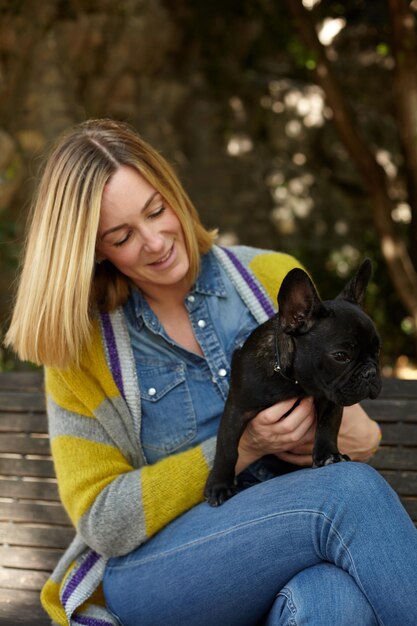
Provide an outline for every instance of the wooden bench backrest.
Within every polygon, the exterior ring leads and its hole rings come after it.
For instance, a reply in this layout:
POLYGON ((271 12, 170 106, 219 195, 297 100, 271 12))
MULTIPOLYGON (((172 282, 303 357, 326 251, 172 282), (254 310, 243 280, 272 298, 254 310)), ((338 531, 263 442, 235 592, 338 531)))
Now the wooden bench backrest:
POLYGON ((74 534, 68 517, 60 504, 47 433, 42 374, 38 373, 0 374, 0 620, 5 624, 25 623, 31 626, 43 626, 51 623, 39 605, 39 591, 74 534))
POLYGON ((383 436, 381 447, 369 464, 378 469, 400 496, 404 505, 416 525, 417 523, 417 381, 388 379, 384 380, 383 389, 378 399, 364 401, 362 404, 368 413, 372 417, 381 425, 383 436))

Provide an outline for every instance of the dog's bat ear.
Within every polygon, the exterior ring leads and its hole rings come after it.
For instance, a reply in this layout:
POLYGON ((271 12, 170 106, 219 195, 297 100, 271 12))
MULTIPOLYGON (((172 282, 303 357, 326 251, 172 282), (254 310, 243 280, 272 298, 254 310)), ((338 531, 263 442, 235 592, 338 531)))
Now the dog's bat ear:
POLYGON ((372 272, 372 264, 370 258, 365 258, 358 269, 356 273, 346 285, 342 292, 339 294, 338 299, 343 299, 356 304, 361 305, 365 295, 366 291, 372 272))
POLYGON ((321 300, 314 285, 306 272, 299 268, 294 268, 285 277, 278 293, 279 324, 284 332, 306 332, 312 325, 314 320, 322 306, 321 300))

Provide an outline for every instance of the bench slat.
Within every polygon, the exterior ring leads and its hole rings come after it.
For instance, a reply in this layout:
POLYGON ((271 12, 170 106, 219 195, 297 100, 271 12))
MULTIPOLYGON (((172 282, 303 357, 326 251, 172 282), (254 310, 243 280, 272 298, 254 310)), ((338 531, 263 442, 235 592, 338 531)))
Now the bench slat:
POLYGON ((20 547, 0 546, 0 566, 22 569, 29 569, 36 571, 44 571, 49 572, 53 570, 64 550, 24 547, 20 547))
POLYGON ((399 421, 417 423, 417 400, 401 399, 385 399, 380 397, 374 400, 366 400, 360 403, 363 407, 372 418, 379 422, 394 422, 399 421))
POLYGON ((393 471, 381 471, 381 473, 387 481, 398 494, 402 496, 416 496, 417 492, 417 472, 411 472, 405 471, 401 472, 393 471))
POLYGON ((29 522, 45 523, 63 525, 70 524, 70 520, 61 505, 45 504, 41 504, 35 503, 29 504, 18 502, 2 502, 0 508, 0 520, 7 521, 7 520, 29 522))
POLYGON ((15 568, 0 568, 0 588, 9 589, 18 589, 39 591, 45 583, 48 577, 49 577, 47 572, 32 571, 28 569, 24 570, 15 568))
POLYGON ((17 453, 22 454, 45 455, 50 456, 50 450, 49 439, 46 437, 33 437, 27 434, 23 434, 13 435, 0 433, 0 453, 17 453))
POLYGON ((0 522, 0 542, 11 545, 20 546, 54 548, 58 548, 65 549, 73 539, 75 532, 72 527, 62 526, 37 526, 19 523, 4 522, 0 522))
POLYGON ((47 418, 45 413, 38 413, 34 414, 26 413, 11 413, 0 411, 0 432, 36 433, 48 433, 48 427, 47 418))
POLYGON ((417 447, 417 425, 409 423, 387 423, 382 425, 383 433, 383 444, 388 445, 404 444, 409 446, 414 445, 417 447))
POLYGON ((34 391, 38 392, 43 389, 43 382, 44 378, 42 369, 32 372, 11 372, 3 373, 0 377, 0 390, 11 390, 34 391))
POLYGON ((413 398, 417 399, 417 386, 415 380, 408 380, 392 378, 383 378, 383 384, 381 393, 379 397, 382 398, 413 398))
POLYGON ((0 481, 0 493, 2 497, 22 499, 50 500, 59 502, 59 497, 57 484, 52 482, 33 480, 14 480, 4 479, 0 481))
POLYGON ((411 518, 415 521, 417 518, 417 498, 402 498, 401 500, 404 506, 411 518))
POLYGON ((23 625, 38 626, 50 626, 51 623, 49 618, 42 608, 40 603, 38 591, 14 589, 12 593, 9 589, 0 589, 0 624, 7 626, 19 626, 23 625))
POLYGON ((371 460, 370 464, 374 467, 379 470, 395 469, 400 470, 417 470, 417 453, 416 449, 408 448, 386 447, 382 446, 371 460))
POLYGON ((7 476, 19 476, 36 477, 55 478, 54 466, 52 460, 38 459, 30 459, 16 458, 0 457, 0 475, 7 476))
POLYGON ((0 405, 4 411, 13 411, 20 412, 24 411, 39 412, 45 412, 45 399, 43 393, 29 392, 18 392, 0 391, 0 405))

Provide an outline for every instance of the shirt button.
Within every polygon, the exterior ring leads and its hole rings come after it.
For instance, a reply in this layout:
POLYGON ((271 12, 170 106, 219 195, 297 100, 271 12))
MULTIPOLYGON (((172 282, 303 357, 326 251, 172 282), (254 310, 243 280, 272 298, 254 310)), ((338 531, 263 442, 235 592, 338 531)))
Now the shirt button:
POLYGON ((152 387, 148 389, 148 393, 150 396, 154 396, 156 393, 156 389, 152 387))
POLYGON ((227 373, 226 369, 222 368, 218 371, 219 376, 224 377, 225 377, 227 373))
POLYGON ((195 300, 195 296, 193 295, 189 295, 187 298, 188 301, 190 302, 194 302, 195 300))
POLYGON ((197 323, 200 328, 204 328, 206 326, 206 322, 205 321, 201 319, 202 320, 197 321, 199 322, 197 323))

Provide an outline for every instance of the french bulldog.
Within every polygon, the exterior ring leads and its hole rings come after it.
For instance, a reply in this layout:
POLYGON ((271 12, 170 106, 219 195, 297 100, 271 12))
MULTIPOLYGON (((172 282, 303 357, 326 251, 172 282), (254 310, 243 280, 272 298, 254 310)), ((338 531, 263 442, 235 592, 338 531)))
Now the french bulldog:
POLYGON ((233 353, 230 388, 219 427, 214 464, 206 483, 204 495, 210 505, 218 506, 235 494, 235 467, 238 455, 238 443, 247 424, 263 409, 286 399, 313 396, 317 419, 317 427, 313 450, 313 467, 316 468, 351 459, 338 451, 337 440, 344 406, 350 406, 366 398, 376 398, 382 388, 378 362, 381 342, 374 324, 361 307, 372 270, 371 260, 365 259, 353 277, 335 299, 322 301, 308 274, 299 268, 292 269, 284 279, 278 293, 278 313, 255 329, 242 346, 233 353))

